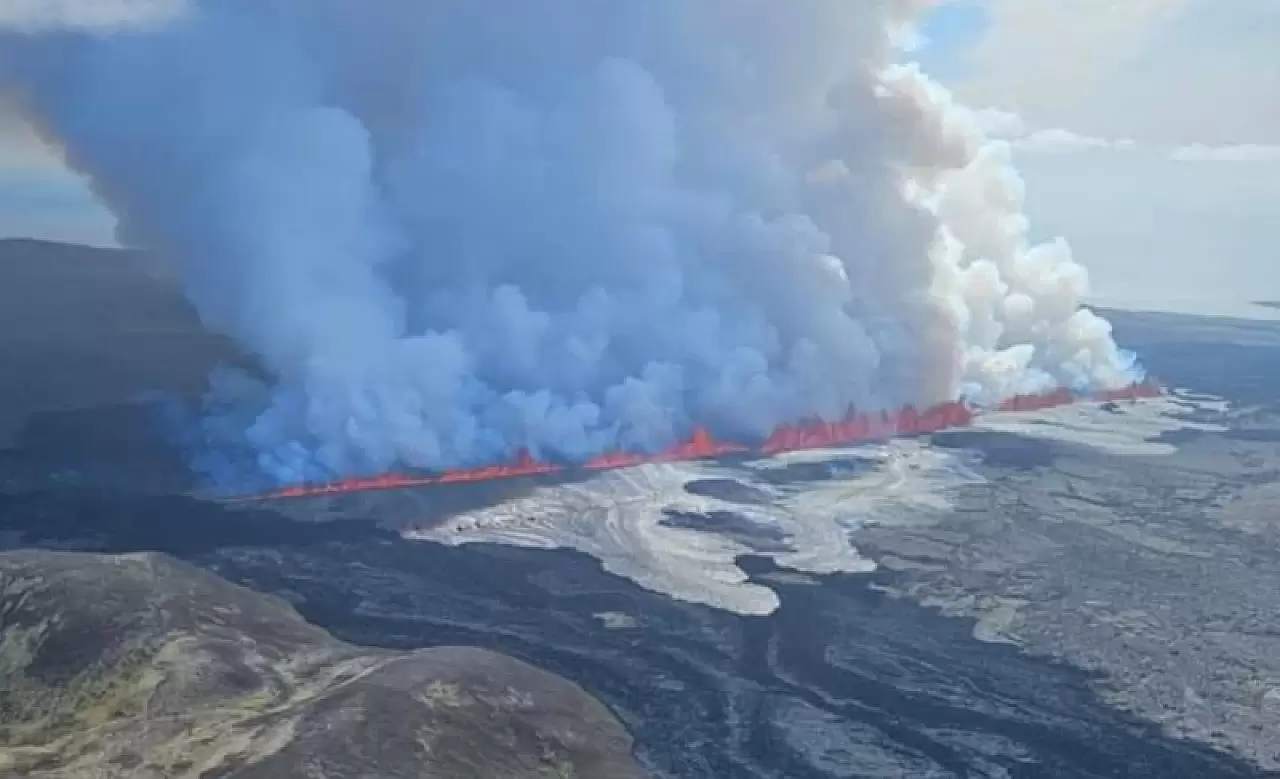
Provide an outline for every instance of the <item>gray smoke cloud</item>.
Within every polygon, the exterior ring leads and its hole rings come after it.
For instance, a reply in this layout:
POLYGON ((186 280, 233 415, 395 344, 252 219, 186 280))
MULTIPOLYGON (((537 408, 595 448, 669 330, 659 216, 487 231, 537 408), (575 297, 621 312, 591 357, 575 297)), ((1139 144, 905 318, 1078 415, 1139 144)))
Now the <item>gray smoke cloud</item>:
MULTIPOLYGON (((739 435, 764 435, 780 420, 961 396, 981 401, 1062 384, 1086 390, 1133 380, 1133 359, 1116 348, 1107 323, 1080 306, 1088 278, 1063 241, 1032 247, 1007 144, 987 141, 976 118, 912 66, 892 63, 921 0, 647 0, 640 2, 469 0, 154 0, 128 24, 103 22, 102 7, 65 1, 38 25, 0 12, 0 83, 95 186, 120 219, 123 242, 162 252, 180 264, 190 297, 208 324, 239 339, 273 374, 268 384, 231 371, 217 375, 203 432, 213 451, 228 443, 252 454, 253 468, 279 481, 408 465, 432 468, 499 460, 517 448, 577 459, 610 447, 663 447, 697 423, 739 435)), ((212 457, 206 469, 231 475, 212 457)))

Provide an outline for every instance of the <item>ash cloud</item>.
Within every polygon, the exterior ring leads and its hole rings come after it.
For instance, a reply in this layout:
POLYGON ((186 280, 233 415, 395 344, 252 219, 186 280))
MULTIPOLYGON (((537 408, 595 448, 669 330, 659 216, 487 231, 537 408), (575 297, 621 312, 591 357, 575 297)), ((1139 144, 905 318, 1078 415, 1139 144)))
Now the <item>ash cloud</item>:
POLYGON ((430 468, 495 461, 520 448, 576 459, 611 447, 662 447, 698 423, 737 436, 765 435, 780 420, 965 396, 979 402, 1063 383, 1084 390, 1132 381, 1133 358, 1116 348, 1107 323, 1080 306, 1088 278, 1062 241, 1032 247, 1007 143, 987 141, 977 118, 916 69, 892 61, 923 1, 650 0, 641 3, 353 0, 155 0, 168 14, 145 25, 22 24, 0 18, 0 82, 118 214, 124 242, 162 252, 181 266, 189 295, 204 319, 260 357, 271 379, 219 373, 200 424, 201 468, 227 482, 255 474, 280 482, 405 465, 430 468))

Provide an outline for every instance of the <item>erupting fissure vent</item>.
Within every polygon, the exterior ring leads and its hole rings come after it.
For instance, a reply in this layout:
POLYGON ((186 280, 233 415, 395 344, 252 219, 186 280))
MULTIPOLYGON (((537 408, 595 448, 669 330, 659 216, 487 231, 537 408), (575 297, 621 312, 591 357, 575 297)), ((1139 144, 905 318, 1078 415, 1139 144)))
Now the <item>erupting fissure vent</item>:
MULTIPOLYGON (((850 411, 840 423, 814 419, 781 425, 762 443, 754 447, 739 443, 716 440, 706 428, 696 427, 689 439, 658 453, 606 452, 574 465, 538 461, 526 448, 521 450, 514 462, 464 469, 449 470, 437 475, 388 474, 363 478, 352 478, 321 484, 295 485, 261 495, 237 498, 250 501, 319 496, 453 484, 472 483, 570 472, 574 470, 603 471, 655 463, 706 460, 735 455, 771 456, 790 452, 853 445, 896 437, 919 435, 968 426, 978 411, 959 401, 944 403, 921 412, 909 404, 895 414, 885 411, 874 413, 850 411)), ((1019 395, 1009 398, 990 411, 1001 413, 1037 411, 1085 400, 1100 402, 1134 401, 1157 396, 1162 392, 1156 383, 1149 381, 1080 397, 1063 388, 1048 393, 1019 395)))

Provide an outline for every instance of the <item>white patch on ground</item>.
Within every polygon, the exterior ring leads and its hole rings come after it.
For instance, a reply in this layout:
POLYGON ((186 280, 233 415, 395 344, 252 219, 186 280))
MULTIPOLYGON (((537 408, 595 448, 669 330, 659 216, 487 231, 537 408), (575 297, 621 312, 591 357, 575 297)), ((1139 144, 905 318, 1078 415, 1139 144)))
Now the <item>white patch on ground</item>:
POLYGON ((1173 398, 1188 408, 1221 415, 1226 415, 1230 411, 1231 403, 1225 399, 1215 395, 1197 392, 1183 388, 1172 389, 1173 398))
MULTIPOLYGON (((966 466, 964 453, 930 447, 918 440, 904 439, 876 448, 880 466, 870 473, 851 478, 800 484, 785 490, 784 503, 790 511, 812 521, 835 522, 850 530, 863 523, 892 521, 900 525, 907 514, 945 512, 953 506, 947 496, 960 484, 982 482, 981 478, 966 466)), ((851 449, 808 453, 829 458, 840 455, 868 454, 866 450, 851 449)), ((758 464, 770 468, 768 460, 758 464)))
MULTIPOLYGON (((737 556, 751 551, 734 541, 716 534, 662 525, 664 509, 695 512, 729 509, 732 504, 688 494, 683 487, 690 481, 708 475, 705 465, 680 463, 647 465, 597 474, 580 483, 541 487, 526 496, 450 518, 442 525, 407 535, 449 544, 488 542, 540 548, 570 547, 599 558, 607 571, 630 579, 647 588, 685 600, 713 605, 742 614, 769 614, 779 605, 774 591, 747 582, 745 573, 733 562, 737 556)), ((848 557, 862 563, 852 549, 848 557)))
POLYGON ((1036 438, 1049 439, 1085 445, 1118 455, 1166 455, 1177 451, 1173 444, 1155 440, 1163 434, 1180 430, 1225 431, 1225 426, 1193 420, 1190 416, 1197 412, 1220 412, 1221 400, 1177 394, 1171 394, 1135 403, 1119 403, 1120 413, 1109 411, 1103 404, 1085 403, 1031 412, 990 414, 975 418, 972 429, 1003 432, 1036 438))
MULTIPOLYGON (((427 530, 406 531, 406 537, 453 545, 482 542, 537 548, 571 548, 598 558, 606 570, 671 597, 747 615, 769 615, 780 605, 768 578, 752 583, 735 561, 741 555, 768 556, 785 569, 811 574, 870 572, 877 563, 860 555, 850 542, 850 532, 867 523, 898 526, 936 523, 951 507, 957 488, 985 481, 970 466, 978 455, 962 450, 934 448, 919 440, 898 440, 884 444, 793 453, 732 466, 710 463, 653 464, 595 474, 578 483, 538 487, 522 497, 457 515, 427 530), (694 514, 731 512, 764 529, 775 544, 754 550, 732 532, 668 526, 662 522, 667 511, 694 514), (757 506, 689 493, 686 484, 705 479, 734 480, 764 497, 757 506), (782 473, 791 465, 825 463, 831 463, 830 479, 786 481, 782 473)), ((975 420, 974 428, 1071 441, 1122 454, 1161 454, 1173 450, 1172 445, 1150 440, 1167 431, 1190 428, 1216 430, 1221 428, 1187 418, 1215 401, 1174 396, 1123 405, 1123 413, 1112 413, 1096 403, 1028 413, 993 415, 975 420)))
POLYGON ((655 464, 597 474, 580 483, 541 487, 524 497, 456 516, 429 530, 407 532, 405 536, 449 544, 488 542, 539 548, 572 548, 599 558, 607 570, 672 597, 744 614, 770 614, 780 605, 776 593, 764 584, 750 582, 734 560, 742 554, 768 555, 784 568, 814 574, 869 572, 877 567, 850 544, 849 531, 889 513, 948 510, 945 492, 956 483, 958 457, 911 441, 896 441, 889 444, 801 454, 730 467, 709 463, 655 464), (779 533, 790 550, 757 551, 726 534, 663 525, 664 510, 704 514, 728 510, 779 533), (796 462, 845 461, 854 456, 872 461, 875 465, 826 481, 779 485, 752 476, 751 468, 772 469, 796 462), (684 486, 697 479, 733 479, 771 497, 767 505, 746 505, 690 494, 684 486))
POLYGON ((608 629, 613 630, 624 630, 637 628, 639 624, 635 618, 628 614, 620 612, 603 612, 592 615, 598 620, 608 629))

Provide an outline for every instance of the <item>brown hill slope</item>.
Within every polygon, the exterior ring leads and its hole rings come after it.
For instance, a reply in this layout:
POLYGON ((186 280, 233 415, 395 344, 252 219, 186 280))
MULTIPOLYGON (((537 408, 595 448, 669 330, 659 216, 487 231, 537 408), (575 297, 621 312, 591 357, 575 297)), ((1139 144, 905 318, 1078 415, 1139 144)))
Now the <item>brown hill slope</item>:
POLYGON ((631 739, 606 708, 572 683, 501 655, 468 648, 436 648, 405 654, 364 650, 341 643, 301 619, 285 602, 235 586, 203 570, 159 554, 113 556, 37 551, 0 552, 0 776, 58 779, 133 777, 140 779, 322 779, 423 777, 432 779, 641 778, 630 755, 631 739))

